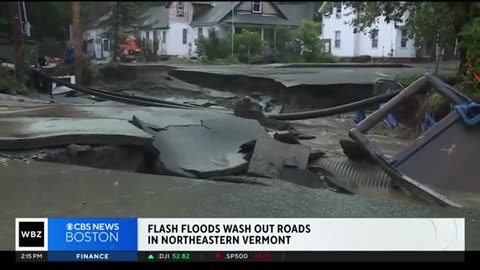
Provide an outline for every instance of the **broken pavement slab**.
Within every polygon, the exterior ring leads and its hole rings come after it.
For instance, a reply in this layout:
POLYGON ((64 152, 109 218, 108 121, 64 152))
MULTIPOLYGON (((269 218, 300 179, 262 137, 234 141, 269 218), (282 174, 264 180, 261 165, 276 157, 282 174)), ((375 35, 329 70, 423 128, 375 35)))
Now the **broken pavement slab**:
POLYGON ((140 117, 148 122, 152 122, 160 126, 176 124, 181 125, 187 125, 193 123, 198 123, 198 119, 206 120, 211 119, 217 119, 229 114, 220 113, 217 111, 178 109, 140 106, 124 104, 106 104, 108 101, 98 104, 52 104, 44 105, 24 103, 15 103, 13 107, 0 105, 0 118, 13 117, 55 117, 86 118, 104 118, 119 119, 131 121, 133 115, 140 117))
POLYGON ((160 119, 145 118, 134 116, 133 123, 154 136, 154 146, 159 152, 159 159, 162 163, 161 168, 172 174, 190 177, 207 178, 234 174, 239 173, 247 169, 248 163, 244 158, 244 154, 239 152, 240 146, 246 142, 256 139, 267 134, 265 129, 256 121, 217 113, 215 119, 208 117, 204 119, 201 115, 193 114, 189 117, 177 122, 168 124, 160 119))
POLYGON ((39 149, 0 151, 0 158, 6 158, 26 161, 28 162, 32 160, 38 161, 64 163, 65 164, 71 164, 103 169, 109 169, 135 172, 142 171, 145 167, 145 163, 144 156, 145 150, 142 146, 122 145, 78 145, 72 144, 65 147, 61 146, 59 147, 43 148, 39 149))
POLYGON ((115 145, 126 145, 149 146, 152 141, 152 136, 137 128, 125 120, 111 119, 53 118, 32 117, 17 117, 13 118, 0 118, 0 150, 7 150, 30 149, 75 144, 104 145, 112 144, 115 145))
POLYGON ((281 178, 281 170, 286 166, 293 167, 300 169, 305 169, 308 163, 308 159, 310 154, 310 147, 305 145, 297 144, 295 145, 283 143, 276 140, 267 135, 257 140, 249 166, 248 171, 248 175, 263 176, 273 178, 281 178))

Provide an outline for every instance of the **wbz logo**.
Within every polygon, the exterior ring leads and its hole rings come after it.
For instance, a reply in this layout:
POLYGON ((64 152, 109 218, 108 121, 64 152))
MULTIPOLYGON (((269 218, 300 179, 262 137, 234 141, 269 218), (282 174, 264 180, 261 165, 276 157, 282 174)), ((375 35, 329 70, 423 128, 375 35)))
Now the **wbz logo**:
POLYGON ((16 221, 16 250, 27 250, 34 251, 43 250, 47 250, 47 219, 25 218, 17 218, 16 221))
POLYGON ((44 222, 19 222, 19 230, 20 234, 19 247, 44 247, 44 222))

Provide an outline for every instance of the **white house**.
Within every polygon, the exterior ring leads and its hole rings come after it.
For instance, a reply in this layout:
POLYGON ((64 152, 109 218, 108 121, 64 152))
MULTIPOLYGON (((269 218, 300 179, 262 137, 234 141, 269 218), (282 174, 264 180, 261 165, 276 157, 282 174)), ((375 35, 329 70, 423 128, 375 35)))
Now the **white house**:
MULTIPOLYGON (((340 2, 335 2, 331 16, 323 16, 322 34, 321 36, 324 41, 326 50, 336 56, 343 57, 351 57, 363 55, 368 55, 374 58, 416 58, 416 49, 413 41, 406 36, 406 31, 402 30, 402 27, 393 23, 386 23, 383 17, 379 17, 375 26, 371 26, 376 34, 372 35, 359 32, 349 24, 355 15, 351 14, 351 9, 340 2)), ((321 12, 326 5, 322 5, 319 11, 321 12)))
POLYGON ((298 27, 303 19, 312 20, 316 10, 314 2, 287 3, 258 1, 231 1, 227 2, 205 1, 190 1, 186 2, 176 1, 170 1, 164 6, 150 8, 142 16, 145 20, 141 28, 140 34, 142 39, 159 42, 158 55, 167 55, 183 57, 196 57, 196 48, 195 41, 202 35, 208 35, 209 29, 214 29, 221 37, 233 28, 236 33, 245 28, 257 31, 261 34, 262 39, 270 45, 275 47, 276 37, 276 27, 283 26, 298 27))
MULTIPOLYGON (((86 19, 82 26, 84 30, 82 34, 82 49, 84 53, 88 55, 93 59, 101 60, 100 59, 106 60, 110 59, 111 53, 111 42, 108 33, 107 29, 99 26, 101 22, 105 21, 111 14, 111 10, 107 13, 99 18, 94 17, 93 19, 87 20, 86 19)), ((103 10, 108 10, 110 6, 105 6, 107 7, 102 7, 103 10)))

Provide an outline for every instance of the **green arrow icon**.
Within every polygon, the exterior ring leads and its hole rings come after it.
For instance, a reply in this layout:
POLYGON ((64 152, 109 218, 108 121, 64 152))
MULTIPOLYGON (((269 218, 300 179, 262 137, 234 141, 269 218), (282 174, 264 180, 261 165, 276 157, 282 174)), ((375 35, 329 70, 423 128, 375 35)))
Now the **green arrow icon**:
POLYGON ((151 253, 148 257, 149 260, 153 260, 154 258, 154 257, 151 253))

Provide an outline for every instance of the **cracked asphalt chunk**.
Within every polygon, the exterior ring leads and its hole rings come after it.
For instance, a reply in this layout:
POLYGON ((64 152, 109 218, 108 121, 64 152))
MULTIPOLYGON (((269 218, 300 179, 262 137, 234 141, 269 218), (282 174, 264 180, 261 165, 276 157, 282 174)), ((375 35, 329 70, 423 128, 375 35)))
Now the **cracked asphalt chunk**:
POLYGON ((14 118, 2 118, 0 121, 1 130, 0 131, 0 150, 7 150, 32 149, 38 148, 59 146, 73 144, 86 144, 103 145, 108 144, 145 146, 151 144, 152 139, 150 135, 136 128, 126 121, 116 119, 68 118, 27 117, 16 117, 14 118))
POLYGON ((205 119, 201 116, 193 114, 188 116, 191 124, 185 125, 186 120, 180 121, 181 125, 170 124, 162 126, 163 120, 153 121, 151 119, 145 120, 141 117, 134 116, 132 122, 138 127, 154 136, 154 146, 159 152, 158 167, 170 174, 190 177, 205 178, 230 175, 246 171, 249 162, 244 159, 244 154, 239 152, 240 146, 246 142, 254 140, 267 134, 266 130, 256 121, 237 117, 225 114, 211 113, 216 115, 216 119, 210 116, 205 119))

